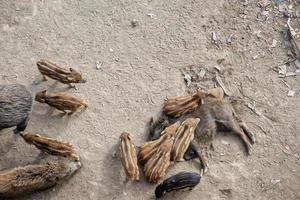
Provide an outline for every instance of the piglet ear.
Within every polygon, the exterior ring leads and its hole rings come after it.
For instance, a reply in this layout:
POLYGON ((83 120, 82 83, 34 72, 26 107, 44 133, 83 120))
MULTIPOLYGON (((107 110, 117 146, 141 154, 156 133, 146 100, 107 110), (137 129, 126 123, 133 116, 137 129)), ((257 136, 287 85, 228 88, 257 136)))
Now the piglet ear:
POLYGON ((43 94, 46 94, 47 90, 44 90, 40 92, 43 94))

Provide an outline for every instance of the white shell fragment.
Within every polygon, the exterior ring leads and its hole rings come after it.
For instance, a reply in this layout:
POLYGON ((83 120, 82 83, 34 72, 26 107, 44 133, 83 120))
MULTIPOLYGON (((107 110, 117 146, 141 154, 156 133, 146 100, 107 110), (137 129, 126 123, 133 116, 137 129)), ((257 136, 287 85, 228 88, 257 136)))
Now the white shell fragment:
POLYGON ((231 44, 232 42, 232 40, 233 34, 232 34, 225 39, 226 44, 231 44))
POLYGON ((281 182, 281 180, 279 179, 272 179, 271 182, 272 184, 276 184, 281 182))
POLYGON ((155 14, 151 13, 148 13, 147 16, 151 18, 155 18, 155 14))
POLYGON ((273 39, 272 43, 270 47, 273 48, 275 48, 277 44, 277 40, 273 39))
POLYGON ((206 73, 206 70, 205 69, 201 69, 200 74, 199 72, 199 77, 201 78, 205 78, 204 77, 206 73))
POLYGON ((288 93, 288 97, 293 97, 295 95, 295 91, 293 90, 289 90, 288 93))
POLYGON ((215 42, 217 41, 217 37, 215 32, 212 32, 212 41, 215 42))
POLYGON ((96 63, 96 68, 97 70, 101 69, 101 68, 103 64, 102 62, 98 61, 96 63))
POLYGON ((184 74, 184 79, 186 83, 186 84, 188 88, 190 86, 192 81, 191 82, 192 78, 189 74, 184 74))
POLYGON ((279 67, 278 76, 280 78, 284 78, 286 76, 287 70, 287 66, 285 65, 283 65, 279 67))

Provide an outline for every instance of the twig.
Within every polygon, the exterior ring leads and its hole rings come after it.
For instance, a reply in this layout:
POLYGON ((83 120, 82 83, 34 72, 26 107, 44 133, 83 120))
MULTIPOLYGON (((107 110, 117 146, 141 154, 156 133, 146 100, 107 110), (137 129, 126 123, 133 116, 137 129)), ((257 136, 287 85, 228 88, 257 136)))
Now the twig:
POLYGON ((216 81, 220 86, 223 90, 226 95, 228 96, 232 96, 231 92, 227 89, 225 85, 222 81, 220 77, 217 75, 215 78, 216 81))
POLYGON ((265 130, 259 125, 255 123, 252 123, 259 128, 265 135, 268 135, 268 132, 265 130))
POLYGON ((295 61, 297 58, 292 58, 294 59, 287 60, 287 61, 272 67, 271 66, 269 70, 274 70, 272 71, 278 72, 278 70, 279 72, 278 67, 289 64, 295 61))
POLYGON ((289 88, 290 88, 290 87, 286 81, 282 79, 281 81, 289 88))

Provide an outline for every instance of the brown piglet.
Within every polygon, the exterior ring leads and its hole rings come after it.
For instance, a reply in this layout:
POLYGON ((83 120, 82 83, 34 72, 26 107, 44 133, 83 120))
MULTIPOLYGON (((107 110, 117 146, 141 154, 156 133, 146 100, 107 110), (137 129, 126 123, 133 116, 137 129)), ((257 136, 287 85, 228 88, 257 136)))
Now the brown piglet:
POLYGON ((87 107, 88 105, 80 99, 63 92, 55 93, 47 93, 46 89, 42 91, 38 92, 35 97, 35 100, 41 103, 45 103, 52 107, 53 107, 64 112, 64 113, 68 113, 68 115, 70 115, 77 111, 78 108, 83 107, 81 106, 87 107))
POLYGON ((37 65, 38 69, 43 76, 43 78, 46 82, 47 81, 47 77, 51 78, 65 84, 67 84, 71 87, 75 88, 76 89, 74 85, 71 84, 74 83, 83 83, 87 81, 82 77, 81 73, 72 68, 69 68, 69 70, 66 69, 61 67, 58 65, 48 60, 44 59, 43 59, 39 61, 38 60, 37 65))

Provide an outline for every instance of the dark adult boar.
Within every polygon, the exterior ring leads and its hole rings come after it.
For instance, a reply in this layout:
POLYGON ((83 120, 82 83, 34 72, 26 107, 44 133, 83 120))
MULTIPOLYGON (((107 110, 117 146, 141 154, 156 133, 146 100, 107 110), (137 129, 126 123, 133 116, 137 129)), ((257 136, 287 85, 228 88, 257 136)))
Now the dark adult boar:
POLYGON ((29 116, 31 112, 32 104, 33 99, 31 94, 24 85, 16 84, 10 84, 8 85, 0 85, 0 130, 4 128, 8 128, 16 126, 15 133, 17 133, 25 130, 29 120, 29 116))

